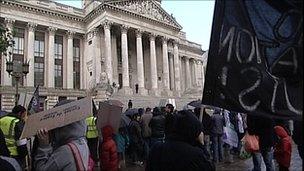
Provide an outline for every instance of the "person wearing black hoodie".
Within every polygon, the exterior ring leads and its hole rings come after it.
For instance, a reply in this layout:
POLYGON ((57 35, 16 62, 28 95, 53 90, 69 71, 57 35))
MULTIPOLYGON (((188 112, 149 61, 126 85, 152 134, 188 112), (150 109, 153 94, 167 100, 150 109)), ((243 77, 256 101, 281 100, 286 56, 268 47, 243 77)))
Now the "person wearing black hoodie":
POLYGON ((165 125, 166 119, 164 115, 163 115, 158 107, 155 107, 152 112, 153 116, 149 124, 149 125, 151 129, 151 147, 157 142, 164 142, 165 136, 165 125))
POLYGON ((203 137, 202 128, 201 124, 191 111, 184 110, 179 112, 171 118, 173 122, 170 122, 175 129, 170 134, 166 135, 166 141, 163 143, 156 143, 152 148, 149 154, 149 159, 146 166, 146 170, 149 171, 170 170, 179 171, 189 170, 194 171, 211 171, 215 170, 213 163, 207 160, 202 149, 196 145, 203 142, 203 137))

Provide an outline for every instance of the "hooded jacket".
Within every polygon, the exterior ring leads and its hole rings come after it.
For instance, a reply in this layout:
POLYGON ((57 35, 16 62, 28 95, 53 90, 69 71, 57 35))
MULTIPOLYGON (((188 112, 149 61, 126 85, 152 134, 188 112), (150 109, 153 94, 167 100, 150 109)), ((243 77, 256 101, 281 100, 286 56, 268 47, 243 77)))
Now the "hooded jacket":
POLYGON ((275 145, 275 149, 274 154, 275 158, 279 164, 280 165, 281 165, 288 168, 290 166, 291 158, 292 147, 291 143, 291 139, 290 137, 284 128, 280 126, 276 126, 274 127, 276 135, 279 137, 279 142, 275 145))
POLYGON ((165 125, 166 119, 164 115, 162 114, 158 108, 154 108, 153 111, 153 116, 149 124, 149 125, 151 129, 151 137, 156 138, 163 138, 165 135, 165 125))
POLYGON ((198 147, 194 146, 197 139, 202 130, 202 125, 192 112, 184 110, 180 112, 176 115, 173 116, 172 121, 174 125, 175 130, 170 133, 166 139, 165 143, 156 143, 152 148, 149 154, 149 158, 146 169, 148 171, 165 171, 169 170, 180 171, 188 170, 195 171, 210 171, 215 170, 214 165, 206 159, 202 149, 198 147))
POLYGON ((75 161, 74 156, 68 144, 70 142, 74 143, 78 149, 82 159, 85 168, 88 169, 89 149, 87 145, 86 138, 85 139, 87 124, 86 126, 85 120, 81 120, 59 128, 49 131, 51 143, 48 145, 44 146, 40 144, 37 150, 37 154, 34 158, 34 166, 37 171, 44 170, 42 171, 51 170, 53 171, 58 170, 64 170, 68 171, 73 170, 77 170, 75 161))
POLYGON ((117 148, 115 143, 112 137, 113 135, 113 128, 110 126, 108 125, 102 128, 102 130, 103 142, 101 148, 101 157, 100 159, 102 170, 107 171, 118 171, 118 163, 117 148))

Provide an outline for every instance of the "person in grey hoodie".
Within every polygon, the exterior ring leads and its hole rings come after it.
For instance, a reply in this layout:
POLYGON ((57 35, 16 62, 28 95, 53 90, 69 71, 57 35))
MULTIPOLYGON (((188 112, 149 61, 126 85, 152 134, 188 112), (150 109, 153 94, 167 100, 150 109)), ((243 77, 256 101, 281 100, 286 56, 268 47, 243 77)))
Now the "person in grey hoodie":
MULTIPOLYGON (((76 145, 82 160, 85 170, 88 170, 89 152, 89 148, 88 148, 85 136, 86 134, 86 125, 85 120, 79 120, 81 121, 74 122, 68 125, 48 131, 49 130, 43 129, 39 130, 37 134, 38 140, 39 145, 34 159, 34 166, 37 171, 44 170, 42 171, 51 170, 64 170, 68 171, 73 170, 78 170, 74 157, 73 153, 68 144, 71 142, 76 145)), ((58 106, 72 101, 65 101, 60 103, 55 106, 58 106)))

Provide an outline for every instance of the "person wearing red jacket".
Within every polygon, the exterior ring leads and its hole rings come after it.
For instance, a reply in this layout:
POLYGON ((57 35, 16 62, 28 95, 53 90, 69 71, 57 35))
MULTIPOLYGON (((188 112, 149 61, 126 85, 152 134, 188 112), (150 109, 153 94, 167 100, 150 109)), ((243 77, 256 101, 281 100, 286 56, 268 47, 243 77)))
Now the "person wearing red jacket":
POLYGON ((118 161, 117 148, 114 140, 113 139, 113 128, 109 125, 105 126, 102 129, 103 142, 100 149, 100 156, 101 170, 104 171, 118 171, 118 161))
POLYGON ((274 127, 276 135, 278 136, 279 140, 276 145, 275 148, 274 154, 275 158, 279 165, 279 171, 288 171, 290 166, 291 158, 292 147, 291 143, 291 139, 286 130, 281 126, 276 126, 274 127))

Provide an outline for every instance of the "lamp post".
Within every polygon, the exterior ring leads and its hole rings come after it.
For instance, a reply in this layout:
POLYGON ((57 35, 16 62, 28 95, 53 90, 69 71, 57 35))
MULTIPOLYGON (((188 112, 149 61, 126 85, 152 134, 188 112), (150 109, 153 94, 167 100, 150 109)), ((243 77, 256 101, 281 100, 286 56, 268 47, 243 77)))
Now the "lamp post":
POLYGON ((6 61, 6 70, 9 74, 11 76, 14 78, 15 78, 15 85, 16 89, 15 100, 15 105, 18 105, 19 96, 18 91, 19 82, 22 77, 26 77, 26 76, 29 72, 29 62, 25 62, 23 63, 19 61, 13 61, 11 57, 10 59, 6 61))

